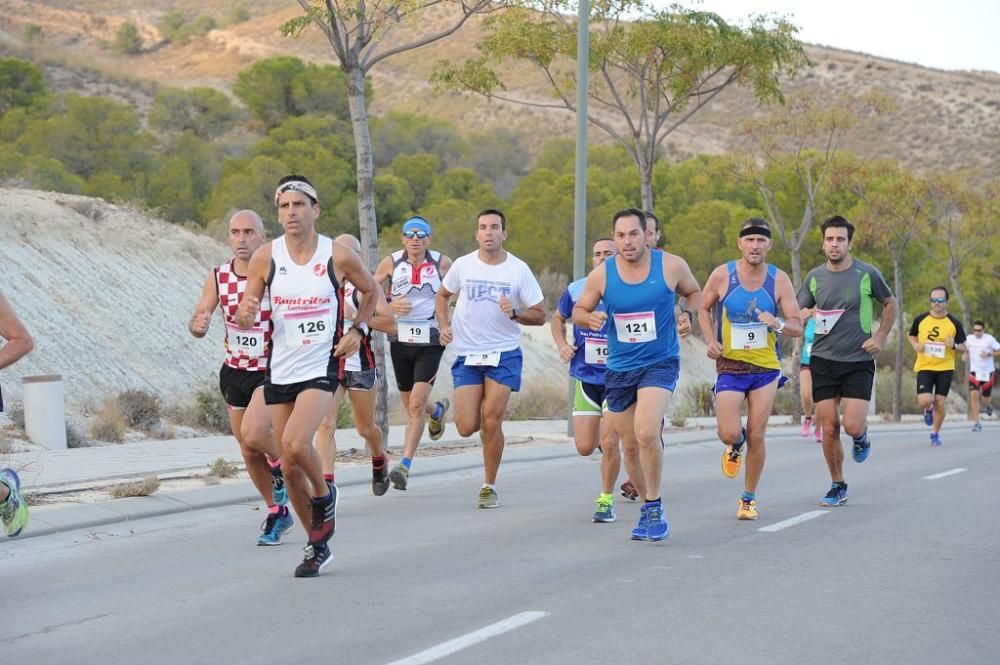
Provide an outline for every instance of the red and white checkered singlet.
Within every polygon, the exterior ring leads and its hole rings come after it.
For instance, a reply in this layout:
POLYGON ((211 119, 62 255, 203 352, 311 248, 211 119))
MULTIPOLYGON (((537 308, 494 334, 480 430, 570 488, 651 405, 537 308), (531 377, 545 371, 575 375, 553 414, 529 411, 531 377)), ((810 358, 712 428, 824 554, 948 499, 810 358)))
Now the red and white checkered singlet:
POLYGON ((270 349, 271 327, 270 323, 271 309, 268 291, 265 290, 253 328, 248 331, 241 330, 235 321, 235 315, 246 288, 247 278, 235 272, 234 259, 215 268, 216 283, 220 306, 223 314, 226 334, 225 341, 226 353, 224 363, 231 368, 250 371, 266 371, 270 349))

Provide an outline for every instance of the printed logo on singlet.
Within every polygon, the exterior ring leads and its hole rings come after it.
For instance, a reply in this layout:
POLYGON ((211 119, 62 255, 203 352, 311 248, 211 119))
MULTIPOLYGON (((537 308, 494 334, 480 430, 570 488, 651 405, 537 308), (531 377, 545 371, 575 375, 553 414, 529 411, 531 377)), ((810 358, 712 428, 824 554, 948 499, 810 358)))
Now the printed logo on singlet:
POLYGON ((325 265, 318 263, 314 265, 312 269, 315 275, 319 277, 325 277, 327 270, 325 265))

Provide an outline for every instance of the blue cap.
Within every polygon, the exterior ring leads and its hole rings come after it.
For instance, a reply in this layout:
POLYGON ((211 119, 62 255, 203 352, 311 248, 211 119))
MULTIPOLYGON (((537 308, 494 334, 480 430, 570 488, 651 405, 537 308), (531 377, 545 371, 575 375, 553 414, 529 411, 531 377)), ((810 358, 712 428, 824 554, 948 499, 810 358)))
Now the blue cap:
POLYGON ((402 233, 405 233, 409 231, 422 231, 428 235, 431 235, 431 228, 428 222, 421 217, 413 217, 404 222, 402 229, 402 233))

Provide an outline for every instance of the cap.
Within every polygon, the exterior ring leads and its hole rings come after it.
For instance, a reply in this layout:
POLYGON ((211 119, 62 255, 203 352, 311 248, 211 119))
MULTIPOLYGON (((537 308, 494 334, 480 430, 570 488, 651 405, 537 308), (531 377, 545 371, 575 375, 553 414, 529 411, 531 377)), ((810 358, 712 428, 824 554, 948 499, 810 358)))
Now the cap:
POLYGON ((428 235, 431 235, 431 228, 429 223, 424 219, 420 217, 413 217, 404 222, 402 229, 402 234, 411 231, 422 231, 428 235))

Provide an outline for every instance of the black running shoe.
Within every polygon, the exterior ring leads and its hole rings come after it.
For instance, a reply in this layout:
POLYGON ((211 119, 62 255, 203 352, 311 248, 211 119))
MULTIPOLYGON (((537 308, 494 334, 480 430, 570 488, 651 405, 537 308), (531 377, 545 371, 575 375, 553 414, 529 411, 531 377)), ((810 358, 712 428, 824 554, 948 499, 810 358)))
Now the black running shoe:
POLYGON ((390 476, 388 466, 388 458, 384 456, 381 467, 372 466, 372 491, 374 495, 379 496, 386 494, 390 484, 390 476))
POLYGON ((310 543, 304 548, 305 556, 303 560, 296 568, 294 575, 297 577, 317 577, 324 568, 333 561, 332 551, 324 541, 323 543, 310 543))
POLYGON ((327 481, 327 485, 330 491, 330 496, 326 499, 312 499, 311 506, 312 515, 309 536, 309 543, 327 543, 335 532, 336 520, 336 512, 339 499, 339 493, 335 484, 327 481))

